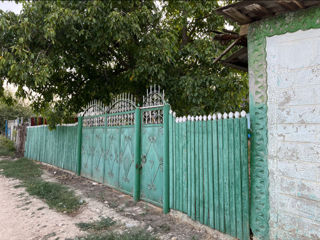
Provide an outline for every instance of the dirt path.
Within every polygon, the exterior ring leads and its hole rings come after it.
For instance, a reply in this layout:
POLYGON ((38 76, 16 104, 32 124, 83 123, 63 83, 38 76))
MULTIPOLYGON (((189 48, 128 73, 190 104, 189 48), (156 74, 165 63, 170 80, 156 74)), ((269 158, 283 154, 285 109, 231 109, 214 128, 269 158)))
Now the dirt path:
POLYGON ((50 210, 46 204, 40 200, 28 196, 23 188, 15 188, 19 183, 19 181, 8 179, 0 175, 0 239, 3 240, 42 239, 54 239, 58 237, 61 239, 68 238, 72 238, 80 234, 79 230, 74 224, 74 219, 65 215, 60 214, 50 210))
POLYGON ((6 178, 0 174, 0 240, 42 240, 73 239, 77 236, 85 235, 86 233, 79 230, 75 224, 81 222, 88 222, 99 219, 101 217, 111 217, 117 224, 113 231, 122 232, 132 228, 140 228, 150 232, 164 240, 204 239, 225 240, 232 238, 193 222, 184 217, 185 220, 181 220, 181 216, 177 217, 168 214, 164 215, 160 209, 144 202, 135 203, 130 196, 123 194, 105 186, 52 167, 42 165, 44 172, 43 178, 47 181, 54 181, 62 183, 75 190, 76 194, 80 196, 86 203, 77 214, 71 216, 49 209, 47 205, 42 201, 36 198, 29 196, 25 189, 19 186, 19 181, 6 178))

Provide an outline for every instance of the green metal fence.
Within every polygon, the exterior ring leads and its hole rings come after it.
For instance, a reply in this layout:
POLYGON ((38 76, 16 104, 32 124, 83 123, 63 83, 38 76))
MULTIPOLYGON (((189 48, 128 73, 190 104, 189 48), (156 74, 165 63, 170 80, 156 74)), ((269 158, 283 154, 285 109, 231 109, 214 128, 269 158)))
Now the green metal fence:
POLYGON ((244 112, 242 118, 239 118, 239 113, 232 114, 222 116, 221 114, 208 116, 176 118, 173 114, 170 114, 170 184, 170 208, 178 210, 187 214, 194 220, 198 221, 222 232, 227 233, 240 239, 249 239, 249 191, 248 168, 247 121, 244 112))
POLYGON ((74 172, 117 189, 133 196, 135 200, 142 199, 163 207, 165 214, 171 208, 188 214, 191 218, 218 230, 227 233, 240 239, 249 239, 249 195, 247 141, 247 120, 244 112, 241 117, 239 113, 222 114, 205 116, 176 118, 174 113, 169 113, 170 106, 164 102, 164 94, 155 88, 149 90, 142 107, 136 106, 133 97, 127 94, 116 98, 108 108, 97 102, 90 103, 84 112, 80 114, 77 126, 58 126, 56 130, 49 131, 47 127, 29 127, 27 132, 26 151, 26 157, 51 164, 74 172))

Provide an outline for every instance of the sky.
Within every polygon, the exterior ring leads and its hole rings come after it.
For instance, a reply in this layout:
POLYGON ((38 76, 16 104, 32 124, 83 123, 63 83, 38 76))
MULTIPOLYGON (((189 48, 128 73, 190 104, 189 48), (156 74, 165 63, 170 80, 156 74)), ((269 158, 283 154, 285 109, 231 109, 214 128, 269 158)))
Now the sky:
POLYGON ((4 11, 11 11, 17 14, 19 14, 22 8, 22 4, 20 3, 17 4, 13 1, 3 1, 1 0, 0 3, 0 9, 4 11))

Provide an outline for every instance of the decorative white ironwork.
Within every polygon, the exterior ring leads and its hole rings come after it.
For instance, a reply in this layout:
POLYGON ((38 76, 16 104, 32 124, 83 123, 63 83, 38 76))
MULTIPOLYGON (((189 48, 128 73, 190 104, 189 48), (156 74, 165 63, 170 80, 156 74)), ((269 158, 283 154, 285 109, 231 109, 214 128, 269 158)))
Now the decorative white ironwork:
MULTIPOLYGON (((94 100, 88 104, 84 111, 79 114, 79 116, 84 116, 83 122, 83 126, 115 126, 130 125, 134 125, 135 119, 135 113, 132 111, 136 109, 136 98, 131 94, 127 93, 123 93, 116 96, 109 105, 110 106, 105 106, 102 102, 94 100)), ((143 97, 142 115, 144 124, 163 124, 163 110, 161 107, 166 103, 165 98, 164 91, 160 89, 160 86, 152 85, 147 91, 147 95, 143 97)))
MULTIPOLYGON (((164 92, 162 89, 162 92, 160 86, 154 85, 147 89, 147 94, 146 98, 144 95, 143 100, 143 108, 147 108, 158 107, 162 106, 166 103, 165 98, 164 92)), ((151 110, 144 111, 143 114, 143 123, 146 124, 162 124, 163 122, 163 109, 159 109, 155 110, 149 109, 151 110)))
POLYGON ((91 116, 93 117, 86 118, 83 119, 83 126, 104 126, 105 122, 105 117, 100 115, 103 115, 106 111, 107 107, 100 101, 96 100, 93 100, 87 105, 84 111, 78 114, 78 116, 91 116), (95 116, 100 116, 98 117, 94 117, 95 116))
POLYGON ((107 112, 109 114, 120 113, 118 114, 112 115, 108 115, 107 118, 107 126, 114 126, 129 125, 133 125, 135 120, 135 118, 134 113, 125 113, 129 111, 135 110, 136 106, 136 99, 132 94, 128 93, 122 93, 114 98, 114 99, 109 106, 107 112))
POLYGON ((157 110, 152 110, 144 111, 143 114, 143 123, 146 124, 162 124, 163 122, 163 110, 161 109, 157 110))
POLYGON ((124 93, 115 97, 113 101, 108 105, 110 106, 105 106, 102 102, 95 100, 91 102, 86 106, 85 110, 77 116, 84 116, 83 122, 83 126, 87 127, 96 126, 111 126, 134 125, 134 113, 125 113, 133 110, 137 107, 135 103, 136 101, 132 94, 124 93))
POLYGON ((143 96, 143 105, 144 107, 155 106, 161 106, 165 104, 166 103, 165 99, 165 95, 163 89, 162 92, 160 86, 154 85, 152 87, 152 84, 148 90, 147 88, 147 97, 143 96))

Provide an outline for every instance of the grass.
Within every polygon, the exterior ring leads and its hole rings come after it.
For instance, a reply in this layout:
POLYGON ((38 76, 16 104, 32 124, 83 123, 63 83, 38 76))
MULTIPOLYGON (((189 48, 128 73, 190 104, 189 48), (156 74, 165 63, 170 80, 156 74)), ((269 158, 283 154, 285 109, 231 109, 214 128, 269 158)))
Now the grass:
POLYGON ((108 233, 98 234, 91 234, 84 237, 79 237, 74 240, 155 240, 159 239, 153 236, 149 233, 143 230, 137 231, 131 230, 133 231, 125 232, 120 234, 107 232, 108 233))
POLYGON ((27 182, 32 181, 41 177, 42 172, 38 164, 26 158, 22 158, 20 159, 15 161, 9 160, 0 161, 0 169, 3 169, 2 174, 7 177, 21 180, 23 183, 27 182))
POLYGON ((75 193, 62 184, 56 183, 47 182, 41 179, 42 169, 41 171, 40 166, 33 161, 25 158, 22 158, 16 161, 8 160, 0 161, 0 169, 4 169, 0 173, 7 177, 21 180, 23 186, 26 187, 26 191, 31 195, 37 196, 39 198, 43 200, 48 204, 50 208, 53 208, 61 212, 71 213, 76 211, 80 208, 81 204, 79 197, 76 196, 75 193))
POLYGON ((0 156, 14 156, 15 154, 16 149, 15 148, 13 141, 10 140, 3 136, 0 136, 0 156))
POLYGON ((106 230, 111 226, 115 224, 115 220, 114 222, 111 218, 107 217, 108 218, 102 218, 99 220, 93 222, 87 223, 83 222, 75 224, 82 230, 85 231, 91 230, 96 231, 101 231, 106 230))
POLYGON ((26 187, 27 192, 31 195, 34 195, 40 198, 45 200, 49 207, 61 212, 71 213, 77 211, 81 205, 79 197, 75 196, 74 192, 70 190, 65 186, 58 183, 46 182, 40 179, 30 182, 26 187))

